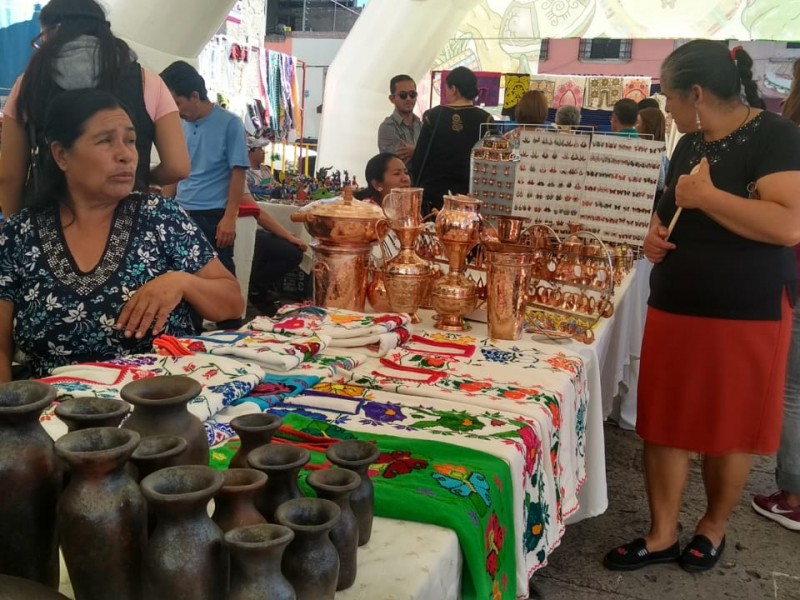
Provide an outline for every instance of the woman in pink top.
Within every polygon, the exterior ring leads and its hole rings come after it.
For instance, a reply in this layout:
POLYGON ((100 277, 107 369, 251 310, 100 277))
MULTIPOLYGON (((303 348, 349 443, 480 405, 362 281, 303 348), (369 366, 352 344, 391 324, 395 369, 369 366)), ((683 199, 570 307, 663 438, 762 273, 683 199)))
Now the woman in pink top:
POLYGON ((45 110, 55 96, 65 90, 87 88, 99 88, 111 92, 128 108, 135 122, 139 160, 136 189, 145 192, 149 185, 164 185, 177 182, 189 175, 190 163, 177 108, 169 91, 158 76, 142 68, 125 42, 114 36, 102 8, 93 0, 51 0, 40 12, 41 33, 32 43, 37 49, 23 74, 14 85, 5 108, 0 161, 0 208, 6 217, 18 212, 26 195, 36 188, 35 176, 41 169, 31 169, 31 144, 39 148, 39 164, 49 159, 49 152, 41 132, 45 110), (153 143, 158 151, 161 163, 150 170, 150 154, 153 143))

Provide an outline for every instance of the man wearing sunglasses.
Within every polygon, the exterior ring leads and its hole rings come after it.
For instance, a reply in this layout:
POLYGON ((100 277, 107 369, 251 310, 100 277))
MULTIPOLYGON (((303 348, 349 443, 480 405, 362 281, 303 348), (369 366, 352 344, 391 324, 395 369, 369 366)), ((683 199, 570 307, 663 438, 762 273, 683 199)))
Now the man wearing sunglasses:
POLYGON ((378 131, 378 147, 380 152, 387 152, 395 154, 409 166, 421 131, 421 120, 413 112, 416 102, 417 94, 415 82, 410 76, 402 74, 394 77, 390 80, 390 92, 389 99, 395 107, 393 113, 382 122, 378 131))

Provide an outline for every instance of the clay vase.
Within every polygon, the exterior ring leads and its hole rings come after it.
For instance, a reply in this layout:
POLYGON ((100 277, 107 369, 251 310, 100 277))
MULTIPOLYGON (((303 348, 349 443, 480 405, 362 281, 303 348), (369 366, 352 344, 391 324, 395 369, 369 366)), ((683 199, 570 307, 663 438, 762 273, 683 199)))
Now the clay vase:
POLYGON ((215 497, 215 506, 212 520, 225 532, 241 527, 266 523, 265 519, 255 506, 255 496, 261 492, 267 482, 268 477, 265 473, 251 468, 242 468, 240 469, 229 469, 223 472, 224 480, 223 486, 215 497))
POLYGON ((180 458, 188 446, 186 439, 172 435, 155 435, 141 438, 140 443, 134 451, 130 459, 135 468, 136 480, 139 481, 154 472, 167 467, 180 465, 180 458))
POLYGON ((0 573, 33 580, 56 589, 59 583, 59 566, 56 521, 57 503, 62 484, 62 471, 53 449, 53 442, 39 422, 40 413, 57 397, 54 388, 32 380, 0 384, 0 491, 0 573))
POLYGON ((269 444, 282 423, 282 418, 266 413, 240 415, 230 421, 230 425, 240 438, 240 448, 230 461, 229 468, 248 468, 247 455, 253 450, 261 446, 269 444))
POLYGON ((27 579, 4 575, 0 575, 0 599, 6 600, 69 600, 67 597, 47 587, 27 579))
POLYGON ((350 505, 350 496, 360 485, 360 478, 358 474, 351 470, 335 468, 311 472, 305 480, 319 498, 330 500, 338 505, 342 515, 330 532, 330 538, 337 550, 339 557, 339 574, 336 590, 340 591, 351 587, 355 581, 357 572, 358 526, 358 521, 350 505))
POLYGON ((358 440, 344 440, 330 446, 325 453, 330 462, 342 468, 351 470, 357 473, 361 479, 359 487, 353 491, 350 497, 350 504, 358 520, 359 532, 359 546, 365 545, 370 540, 374 513, 374 489, 368 474, 368 468, 380 457, 380 450, 373 444, 358 440))
POLYGON ((66 434, 55 442, 55 451, 70 467, 71 479, 58 502, 58 525, 61 548, 75 595, 77 600, 106 600, 111 589, 115 600, 140 600, 142 596, 142 562, 147 533, 147 506, 138 486, 125 468, 126 462, 138 444, 141 436, 135 431, 110 427, 83 429, 66 434))
POLYGON ((156 511, 156 525, 150 537, 145 554, 145 598, 179 600, 225 600, 228 580, 228 555, 222 532, 207 514, 207 504, 223 485, 223 474, 206 466, 183 465, 162 469, 145 477, 140 484, 150 508, 156 511))
POLYGON ((309 451, 303 448, 285 444, 279 445, 268 445, 257 448, 249 454, 248 461, 250 467, 265 472, 268 476, 267 482, 261 493, 256 500, 256 506, 268 522, 275 522, 275 511, 280 505, 289 500, 303 497, 297 482, 299 470, 310 461, 309 451))
POLYGON ((194 464, 206 466, 209 461, 207 434, 201 421, 187 410, 187 403, 201 393, 201 386, 197 381, 185 376, 158 376, 129 383, 122 388, 120 393, 123 399, 134 405, 133 414, 124 422, 123 427, 139 432, 142 437, 163 434, 173 435, 184 438, 188 444, 185 452, 181 454, 177 462, 182 465, 194 464))
POLYGON ((271 524, 263 524, 237 528, 226 533, 224 537, 230 553, 230 587, 227 600, 297 600, 292 586, 282 573, 281 568, 283 554, 287 546, 294 538, 293 530, 281 525, 271 524))
POLYGON ((66 424, 69 432, 92 427, 118 427, 131 408, 129 404, 121 400, 91 397, 69 398, 55 406, 55 415, 66 424))
POLYGON ((295 590, 297 600, 334 600, 338 580, 339 562, 338 552, 328 536, 340 517, 341 512, 338 506, 332 501, 316 498, 300 498, 285 502, 276 510, 276 519, 278 523, 290 528, 295 534, 294 540, 288 545, 282 561, 282 571, 295 590))

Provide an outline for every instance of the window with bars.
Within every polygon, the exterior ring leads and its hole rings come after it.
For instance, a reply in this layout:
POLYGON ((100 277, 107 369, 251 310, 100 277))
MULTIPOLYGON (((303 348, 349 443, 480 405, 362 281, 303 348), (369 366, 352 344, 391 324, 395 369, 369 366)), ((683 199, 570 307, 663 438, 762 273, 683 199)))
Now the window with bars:
POLYGON ((540 47, 539 58, 540 61, 544 61, 548 60, 549 56, 549 39, 542 39, 540 43, 540 47))
POLYGON ((800 49, 800 42, 787 42, 786 44, 786 48, 789 49, 800 49))
POLYGON ((593 38, 595 39, 581 39, 579 50, 579 60, 631 60, 632 56, 632 39, 626 39, 593 38))

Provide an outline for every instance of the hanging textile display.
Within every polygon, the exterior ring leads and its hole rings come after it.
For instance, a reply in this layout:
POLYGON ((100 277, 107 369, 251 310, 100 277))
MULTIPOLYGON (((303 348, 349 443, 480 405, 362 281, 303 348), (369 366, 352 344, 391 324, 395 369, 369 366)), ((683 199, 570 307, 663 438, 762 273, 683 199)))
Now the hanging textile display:
POLYGON ((553 100, 550 104, 550 108, 558 109, 562 106, 569 105, 581 108, 583 105, 586 77, 566 76, 556 78, 553 100))
POLYGON ((299 121, 299 95, 293 57, 277 52, 269 51, 267 58, 267 79, 269 123, 276 140, 286 140, 290 131, 295 130, 299 121))
POLYGON ((501 77, 499 73, 483 72, 475 72, 477 79, 477 85, 479 93, 477 104, 488 107, 494 107, 499 105, 500 101, 500 81, 501 77))
POLYGON ((614 105, 622 96, 622 79, 618 77, 593 77, 587 79, 587 83, 584 98, 584 106, 589 109, 612 110, 614 105))
POLYGON ((547 100, 548 106, 552 105, 554 97, 556 85, 556 78, 552 76, 537 76, 531 78, 530 86, 530 90, 539 91, 543 92, 547 100))
POLYGON ((505 91, 502 114, 508 116, 513 117, 516 106, 524 93, 530 89, 530 75, 526 74, 510 74, 504 74, 505 80, 505 91))
POLYGON ((651 82, 650 78, 636 77, 622 77, 622 97, 638 102, 650 96, 649 95, 651 82))

